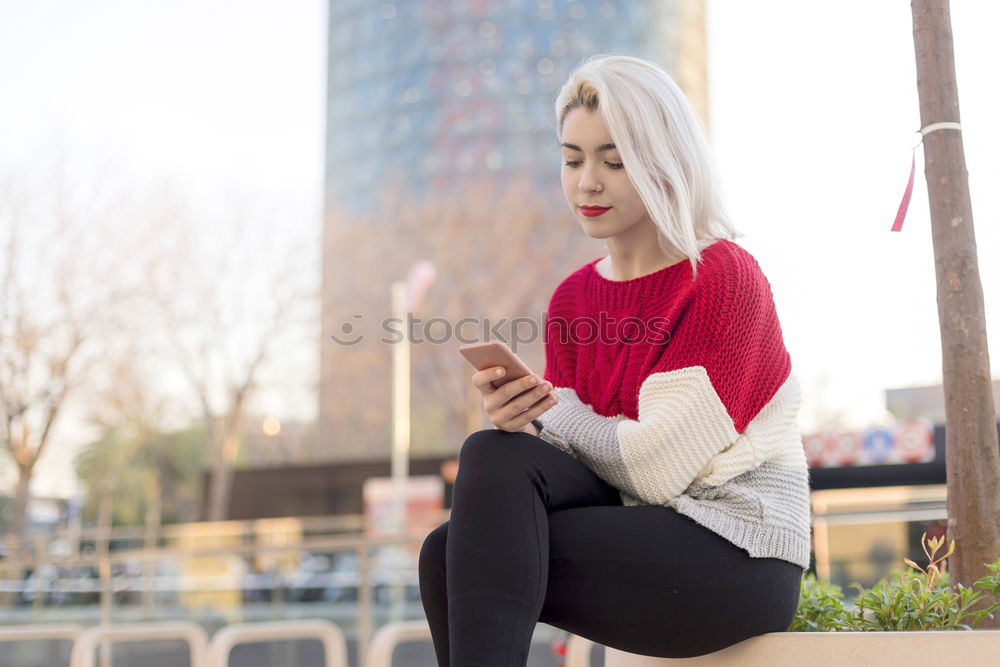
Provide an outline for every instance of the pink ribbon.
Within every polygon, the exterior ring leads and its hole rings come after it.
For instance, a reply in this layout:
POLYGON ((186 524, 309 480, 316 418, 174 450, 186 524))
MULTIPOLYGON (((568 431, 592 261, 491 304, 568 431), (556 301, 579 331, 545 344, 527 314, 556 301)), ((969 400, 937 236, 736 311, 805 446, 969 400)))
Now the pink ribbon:
POLYGON ((892 227, 890 231, 897 232, 901 231, 903 222, 908 208, 913 189, 915 172, 915 147, 911 159, 911 169, 907 185, 900 204, 892 227))
POLYGON ((943 121, 930 124, 917 131, 921 136, 920 141, 913 149, 911 160, 911 169, 907 185, 892 227, 890 231, 896 232, 901 231, 902 226, 909 204, 913 189, 915 172, 915 156, 916 148, 922 145, 923 139, 926 135, 939 130, 954 130, 961 131, 961 126, 958 122, 948 121, 943 121))

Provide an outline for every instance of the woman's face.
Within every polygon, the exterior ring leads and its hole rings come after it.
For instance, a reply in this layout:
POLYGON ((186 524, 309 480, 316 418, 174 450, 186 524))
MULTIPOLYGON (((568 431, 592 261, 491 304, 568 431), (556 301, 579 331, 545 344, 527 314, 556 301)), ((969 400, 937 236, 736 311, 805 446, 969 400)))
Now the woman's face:
POLYGON ((571 209, 587 234, 593 238, 605 239, 623 234, 637 225, 651 224, 646 208, 626 173, 618 153, 599 114, 578 106, 568 113, 564 120, 561 147, 563 158, 561 175, 564 192, 571 209), (587 207, 608 207, 603 213, 600 208, 587 210, 587 207))

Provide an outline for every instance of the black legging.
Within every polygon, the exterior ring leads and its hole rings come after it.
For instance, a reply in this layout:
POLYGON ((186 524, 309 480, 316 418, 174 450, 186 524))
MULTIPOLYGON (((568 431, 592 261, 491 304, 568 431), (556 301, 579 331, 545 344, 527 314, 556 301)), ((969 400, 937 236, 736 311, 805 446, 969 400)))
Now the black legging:
POLYGON ((577 460, 534 435, 491 429, 472 433, 462 446, 450 520, 428 534, 418 557, 421 599, 431 628, 437 660, 441 666, 525 666, 534 625, 540 621, 619 650, 659 657, 688 657, 712 652, 761 633, 787 630, 797 605, 802 568, 783 560, 751 558, 747 552, 670 508, 659 506, 622 506, 618 492, 577 460))

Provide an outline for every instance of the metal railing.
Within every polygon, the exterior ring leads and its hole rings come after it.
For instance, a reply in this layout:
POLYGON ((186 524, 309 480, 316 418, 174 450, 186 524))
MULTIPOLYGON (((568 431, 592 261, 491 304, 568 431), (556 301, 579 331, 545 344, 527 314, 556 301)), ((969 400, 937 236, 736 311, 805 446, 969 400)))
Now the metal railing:
POLYGON ((233 648, 240 643, 313 639, 322 642, 325 667, 348 667, 348 658, 346 642, 340 629, 328 621, 316 619, 230 625, 221 629, 213 636, 208 649, 208 667, 228 667, 229 657, 233 648))
POLYGON ((51 625, 28 625, 6 626, 0 627, 0 643, 10 643, 24 641, 51 640, 59 640, 74 641, 84 632, 84 628, 77 624, 53 624, 51 625))
MULTIPOLYGON (((60 639, 74 641, 70 659, 70 667, 94 667, 95 652, 100 645, 103 665, 111 665, 111 642, 142 642, 158 640, 181 640, 188 644, 190 667, 228 667, 231 651, 237 644, 295 640, 318 640, 322 643, 325 667, 348 667, 347 645, 340 628, 328 621, 317 619, 300 620, 230 625, 218 630, 209 643, 206 632, 198 625, 188 622, 150 623, 110 626, 97 626, 84 631, 79 625, 26 626, 8 627, 0 630, 0 642, 13 642, 60 639)), ((424 623, 426 633, 429 638, 429 630, 424 623)))
MULTIPOLYGON (((60 640, 74 642, 83 634, 84 628, 77 624, 53 624, 51 625, 24 625, 0 627, 0 643, 14 643, 47 640, 60 640)), ((57 667, 53 665, 49 667, 57 667)))
POLYGON ((396 622, 385 625, 377 631, 370 644, 367 662, 359 663, 364 667, 391 667, 393 653, 398 644, 409 641, 428 640, 432 639, 429 625, 426 620, 421 621, 396 622))
MULTIPOLYGON (((297 562, 306 554, 336 556, 347 553, 356 555, 349 572, 324 572, 321 585, 341 586, 352 595, 357 592, 357 608, 351 619, 357 632, 359 664, 366 664, 368 645, 376 625, 376 604, 372 587, 395 592, 394 599, 399 601, 399 591, 416 581, 415 561, 404 569, 374 561, 380 549, 418 546, 426 536, 422 533, 375 537, 353 534, 316 535, 311 533, 359 527, 355 517, 327 517, 320 520, 301 520, 301 533, 289 536, 285 544, 260 543, 261 522, 224 522, 215 536, 208 531, 213 525, 200 525, 207 531, 185 541, 184 526, 166 526, 156 541, 144 541, 144 545, 180 540, 183 545, 115 549, 99 548, 92 553, 53 557, 36 541, 35 558, 8 559, 0 565, 0 572, 8 572, 0 582, 0 601, 5 595, 28 598, 30 618, 39 620, 47 607, 46 598, 54 593, 66 596, 89 594, 98 602, 95 609, 100 626, 109 627, 117 619, 115 600, 127 594, 136 600, 135 612, 128 615, 137 620, 153 620, 166 613, 156 607, 157 598, 167 595, 179 600, 184 608, 184 596, 233 591, 243 609, 251 610, 253 603, 245 597, 256 589, 246 589, 245 585, 260 586, 268 598, 267 613, 280 619, 286 611, 285 593, 296 592, 290 588, 292 575, 282 570, 282 563, 297 562), (171 577, 155 576, 156 563, 174 563, 214 558, 243 562, 244 571, 224 577, 186 573, 171 577), (29 583, 21 580, 21 568, 29 568, 37 573, 52 565, 61 569, 86 568, 92 572, 93 579, 74 581, 56 581, 50 588, 39 576, 29 583), (264 574, 252 574, 249 562, 270 562, 274 569, 264 574), (113 576, 113 572, 130 568, 141 573, 132 578, 113 576), (219 535, 225 535, 229 544, 211 544, 222 539, 219 535)), ((111 532, 109 540, 132 537, 138 530, 111 532)), ((405 613, 394 607, 390 611, 390 620, 401 620, 405 613)), ((440 521, 447 520, 447 512, 441 512, 440 521)), ((206 603, 201 609, 211 609, 211 603, 206 603)))
POLYGON ((70 667, 94 667, 94 655, 100 641, 102 645, 102 665, 111 666, 111 642, 137 642, 154 640, 173 639, 185 641, 189 645, 190 667, 206 667, 207 633, 199 626, 190 622, 175 622, 109 626, 96 626, 87 630, 76 639, 71 654, 70 667))

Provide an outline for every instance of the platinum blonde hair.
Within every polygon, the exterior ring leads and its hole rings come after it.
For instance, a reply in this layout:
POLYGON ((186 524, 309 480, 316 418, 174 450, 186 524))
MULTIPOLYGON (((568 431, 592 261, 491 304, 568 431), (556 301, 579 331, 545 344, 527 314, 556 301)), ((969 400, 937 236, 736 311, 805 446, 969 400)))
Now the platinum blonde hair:
POLYGON ((570 111, 580 108, 599 113, 620 155, 627 174, 657 229, 658 244, 666 255, 680 254, 689 258, 695 277, 702 250, 719 238, 735 239, 745 235, 734 227, 725 213, 712 154, 702 126, 688 100, 671 76, 660 66, 648 60, 630 56, 599 55, 590 57, 574 70, 558 93, 555 105, 560 143, 565 119, 570 111))

